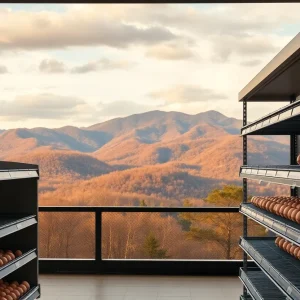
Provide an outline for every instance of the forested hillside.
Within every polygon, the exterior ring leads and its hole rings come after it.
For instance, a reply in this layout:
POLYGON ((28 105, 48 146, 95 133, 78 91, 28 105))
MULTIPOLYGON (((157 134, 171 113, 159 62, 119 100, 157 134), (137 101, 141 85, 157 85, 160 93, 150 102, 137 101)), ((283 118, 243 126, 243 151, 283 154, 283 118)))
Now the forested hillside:
MULTIPOLYGON (((215 111, 210 111, 193 115, 176 112, 153 111, 122 118, 115 119, 84 128, 69 126, 55 129, 39 128, 6 130, 0 134, 0 157, 5 160, 17 161, 38 164, 40 168, 41 179, 40 181, 41 203, 78 205, 77 203, 99 205, 117 203, 121 205, 137 204, 142 198, 156 205, 181 205, 186 198, 201 202, 212 189, 227 184, 240 184, 238 173, 242 160, 242 144, 239 136, 240 120, 229 118, 215 111)), ((288 160, 288 146, 284 137, 277 141, 272 137, 253 137, 249 139, 249 164, 278 164, 288 160)), ((263 185, 256 187, 262 193, 267 193, 271 189, 263 185)))

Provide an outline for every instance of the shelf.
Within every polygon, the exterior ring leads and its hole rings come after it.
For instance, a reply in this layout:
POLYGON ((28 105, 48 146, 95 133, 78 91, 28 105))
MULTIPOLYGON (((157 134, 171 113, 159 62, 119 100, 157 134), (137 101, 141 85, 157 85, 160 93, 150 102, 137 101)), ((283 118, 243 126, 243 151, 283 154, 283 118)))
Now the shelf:
POLYGON ((20 281, 25 280, 29 282, 32 287, 27 293, 20 298, 22 300, 33 300, 39 298, 41 293, 39 282, 38 237, 38 190, 39 166, 35 164, 29 164, 17 162, 4 161, 0 161, 0 185, 2 204, 0 215, 0 238, 3 249, 20 249, 25 252, 20 256, 0 267, 0 278, 10 281, 15 280, 20 281))
POLYGON ((283 135, 300 134, 300 127, 298 126, 300 122, 300 100, 286 106, 251 123, 246 125, 247 126, 242 127, 241 132, 242 135, 283 135))
POLYGON ((31 288, 26 294, 22 296, 19 300, 33 300, 37 299, 40 295, 40 289, 37 285, 36 287, 31 288))
POLYGON ((289 240, 299 246, 300 246, 300 225, 294 222, 287 219, 264 210, 257 207, 251 203, 243 204, 240 207, 240 212, 260 224, 264 226, 275 233, 289 240))
POLYGON ((284 185, 288 185, 294 187, 300 187, 300 166, 287 165, 273 166, 242 166, 240 169, 240 177, 267 182, 279 184, 284 185))
POLYGON ((15 162, 0 161, 0 181, 3 180, 21 179, 32 178, 39 178, 38 165, 28 164, 21 163, 15 162))
POLYGON ((36 216, 32 215, 33 216, 29 216, 21 218, 17 218, 5 216, 0 216, 0 238, 18 231, 35 224, 37 223, 36 216))
POLYGON ((248 292, 254 300, 286 300, 286 297, 278 288, 262 271, 257 268, 248 268, 246 273, 241 267, 240 272, 240 280, 242 281, 248 292))
POLYGON ((256 101, 260 102, 275 101, 290 101, 291 95, 296 95, 297 97, 300 93, 300 88, 298 80, 300 73, 300 32, 296 37, 273 58, 239 93, 239 101, 256 101))
POLYGON ((13 260, 0 268, 0 279, 1 279, 11 273, 20 268, 34 259, 37 258, 36 250, 32 250, 25 253, 21 256, 13 260))
POLYGON ((21 179, 32 178, 39 178, 39 176, 37 170, 27 170, 21 169, 23 170, 0 170, 0 181, 5 180, 21 179))
POLYGON ((252 297, 251 296, 247 296, 246 298, 242 295, 241 297, 240 295, 240 300, 252 300, 252 297))
POLYGON ((275 244, 275 238, 241 238, 240 243, 241 248, 246 252, 274 283, 291 299, 300 299, 300 278, 299 274, 300 268, 300 261, 278 248, 275 244))

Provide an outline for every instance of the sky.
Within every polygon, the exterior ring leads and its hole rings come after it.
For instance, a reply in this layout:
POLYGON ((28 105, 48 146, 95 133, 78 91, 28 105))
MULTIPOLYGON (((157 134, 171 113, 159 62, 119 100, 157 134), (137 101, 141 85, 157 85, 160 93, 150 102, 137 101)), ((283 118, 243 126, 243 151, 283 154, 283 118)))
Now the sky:
MULTIPOLYGON (((87 126, 114 118, 153 110, 178 111, 189 114, 195 114, 209 110, 216 110, 230 117, 242 118, 242 105, 238 101, 238 93, 299 31, 300 20, 299 16, 300 4, 277 4, 272 4, 0 4, 0 129, 44 127, 56 128, 68 125, 79 126, 87 126)), ((249 104, 249 119, 254 119, 284 104, 249 104)))

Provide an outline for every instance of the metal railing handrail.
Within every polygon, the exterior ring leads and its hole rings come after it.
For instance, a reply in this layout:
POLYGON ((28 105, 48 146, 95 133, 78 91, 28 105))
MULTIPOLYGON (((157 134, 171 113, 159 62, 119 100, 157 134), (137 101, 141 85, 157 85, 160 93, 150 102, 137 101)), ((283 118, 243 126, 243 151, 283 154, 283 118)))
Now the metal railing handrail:
POLYGON ((49 273, 91 273, 110 274, 108 273, 121 274, 174 274, 191 275, 195 274, 208 275, 237 275, 239 269, 242 265, 242 260, 194 260, 184 259, 180 260, 174 259, 175 260, 164 259, 160 260, 146 259, 102 259, 102 222, 103 213, 111 212, 128 213, 144 212, 149 213, 239 213, 239 207, 171 207, 149 206, 39 206, 39 213, 75 212, 94 213, 95 217, 95 259, 88 260, 84 259, 39 259, 42 272, 49 273))
POLYGON ((39 212, 204 212, 215 212, 213 213, 221 212, 225 213, 226 212, 230 213, 231 212, 235 213, 239 211, 239 207, 167 207, 145 206, 39 206, 39 212))

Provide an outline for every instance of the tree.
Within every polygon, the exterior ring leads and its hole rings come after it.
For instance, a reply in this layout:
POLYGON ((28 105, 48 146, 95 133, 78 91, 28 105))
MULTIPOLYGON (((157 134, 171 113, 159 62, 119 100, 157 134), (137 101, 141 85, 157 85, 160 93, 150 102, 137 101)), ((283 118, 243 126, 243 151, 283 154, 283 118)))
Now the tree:
MULTIPOLYGON (((179 216, 184 220, 191 222, 190 228, 186 235, 188 239, 196 240, 200 242, 208 242, 216 244, 216 246, 220 248, 223 254, 226 259, 232 259, 236 258, 240 251, 238 243, 242 230, 242 215, 235 213, 183 213, 179 216)), ((231 185, 227 185, 220 189, 216 189, 210 192, 206 200, 208 204, 212 204, 215 206, 227 206, 225 207, 239 206, 243 198, 243 191, 242 187, 231 185)), ((260 235, 262 233, 260 228, 255 231, 260 231, 260 235)), ((252 232, 256 227, 252 227, 252 232)))
MULTIPOLYGON (((190 220, 187 218, 185 218, 181 217, 181 214, 179 214, 178 222, 181 227, 183 231, 189 231, 192 224, 191 220, 190 220)), ((183 207, 191 207, 193 206, 190 200, 189 199, 185 199, 183 203, 183 207)))
POLYGON ((167 250, 160 248, 160 246, 159 242, 156 238, 154 234, 151 231, 146 238, 144 244, 143 249, 145 254, 147 258, 154 258, 159 259, 168 258, 167 254, 167 250))
POLYGON ((141 200, 140 201, 139 206, 142 207, 147 207, 146 201, 143 199, 141 200))
POLYGON ((214 204, 212 205, 231 207, 236 206, 234 207, 239 206, 243 199, 243 188, 239 186, 230 185, 226 185, 221 189, 215 189, 210 192, 206 200, 209 204, 214 204))

